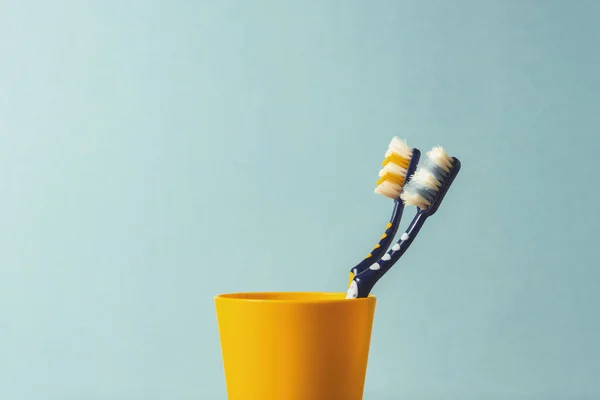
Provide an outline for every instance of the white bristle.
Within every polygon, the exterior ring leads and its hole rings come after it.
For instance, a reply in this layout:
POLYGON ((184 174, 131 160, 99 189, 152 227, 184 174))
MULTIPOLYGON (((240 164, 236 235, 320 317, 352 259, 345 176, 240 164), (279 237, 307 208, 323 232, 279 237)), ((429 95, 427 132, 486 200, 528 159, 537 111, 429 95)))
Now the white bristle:
POLYGON ((406 205, 412 205, 424 210, 431 205, 437 195, 453 165, 453 160, 440 145, 427 152, 427 160, 420 164, 406 185, 400 197, 406 205))
POLYGON ((375 188, 374 192, 381 195, 394 199, 398 198, 403 187, 393 182, 388 181, 384 181, 375 188))
POLYGON ((404 177, 406 176, 407 171, 408 170, 394 163, 391 162, 387 164, 380 170, 379 175, 380 177, 389 172, 390 173, 404 177))
POLYGON ((397 154, 403 158, 410 160, 412 156, 412 148, 409 147, 404 140, 399 139, 398 137, 394 137, 388 146, 388 149, 385 155, 387 157, 393 153, 397 154))
POLYGON ((438 191, 441 185, 438 179, 429 171, 423 168, 418 168, 412 177, 410 182, 413 182, 436 191, 438 191))
POLYGON ((446 152, 442 146, 436 146, 426 154, 435 164, 441 167, 444 171, 449 172, 453 166, 452 159, 446 152))
POLYGON ((421 209, 427 208, 430 204, 430 202, 417 193, 412 191, 404 190, 400 196, 400 198, 404 201, 405 205, 411 206, 415 206, 421 209))

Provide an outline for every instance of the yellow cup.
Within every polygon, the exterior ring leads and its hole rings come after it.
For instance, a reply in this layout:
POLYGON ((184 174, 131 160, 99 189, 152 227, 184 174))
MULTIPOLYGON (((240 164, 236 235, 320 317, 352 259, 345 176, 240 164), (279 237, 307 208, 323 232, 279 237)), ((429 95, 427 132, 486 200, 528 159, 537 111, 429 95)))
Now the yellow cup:
POLYGON ((216 296, 215 300, 226 384, 229 400, 362 400, 376 300, 374 296, 356 299, 345 299, 345 293, 272 292, 225 294, 216 296))

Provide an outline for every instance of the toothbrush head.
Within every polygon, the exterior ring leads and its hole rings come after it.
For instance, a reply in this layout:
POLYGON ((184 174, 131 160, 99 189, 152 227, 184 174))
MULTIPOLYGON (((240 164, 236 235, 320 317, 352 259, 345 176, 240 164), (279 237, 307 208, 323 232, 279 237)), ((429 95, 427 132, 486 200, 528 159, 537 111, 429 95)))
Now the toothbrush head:
POLYGON ((379 177, 376 188, 374 190, 375 193, 394 199, 398 199, 407 179, 413 171, 416 163, 410 161, 417 161, 420 154, 418 150, 409 147, 406 143, 395 136, 388 145, 388 149, 385 154, 385 158, 382 164, 383 168, 379 172, 379 177))
POLYGON ((404 201, 405 205, 412 205, 418 207, 421 211, 430 215, 436 212, 445 195, 459 171, 461 166, 460 162, 457 158, 449 156, 442 146, 438 146, 426 153, 426 157, 423 163, 419 165, 402 192, 400 198, 404 201))

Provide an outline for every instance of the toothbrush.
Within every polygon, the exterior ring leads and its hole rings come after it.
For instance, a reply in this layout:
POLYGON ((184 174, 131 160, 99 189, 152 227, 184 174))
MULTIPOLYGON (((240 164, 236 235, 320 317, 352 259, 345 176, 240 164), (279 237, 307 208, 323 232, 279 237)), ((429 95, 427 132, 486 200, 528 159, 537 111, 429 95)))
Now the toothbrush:
POLYGON ((379 179, 373 192, 395 200, 392 214, 384 232, 379 241, 368 255, 359 263, 350 270, 349 288, 355 276, 367 270, 372 263, 372 260, 377 259, 383 255, 390 245, 398 229, 404 208, 404 203, 399 197, 403 187, 414 172, 419 161, 420 157, 420 151, 415 148, 410 148, 405 141, 400 140, 398 137, 394 137, 389 144, 382 164, 383 168, 379 172, 379 179))
POLYGON ((427 152, 425 161, 418 166, 414 174, 403 188, 400 198, 406 205, 416 206, 418 211, 407 229, 401 236, 400 240, 385 254, 361 273, 357 274, 353 279, 347 291, 346 299, 367 297, 378 280, 395 264, 411 245, 428 217, 432 216, 438 209, 446 194, 460 170, 461 164, 457 158, 449 156, 443 148, 438 146, 427 152))

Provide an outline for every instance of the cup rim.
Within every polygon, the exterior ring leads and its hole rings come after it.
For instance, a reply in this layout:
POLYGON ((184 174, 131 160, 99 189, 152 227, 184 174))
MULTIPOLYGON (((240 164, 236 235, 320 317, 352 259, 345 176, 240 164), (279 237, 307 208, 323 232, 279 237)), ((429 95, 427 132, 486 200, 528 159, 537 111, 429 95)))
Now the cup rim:
POLYGON ((351 301, 358 302, 376 302, 376 297, 370 294, 367 298, 345 299, 345 292, 298 291, 255 291, 253 292, 237 292, 217 294, 214 298, 215 301, 219 300, 255 303, 275 303, 298 304, 338 303, 351 301), (277 298, 277 296, 282 296, 282 298, 277 298), (296 299, 294 296, 298 296, 296 299))

